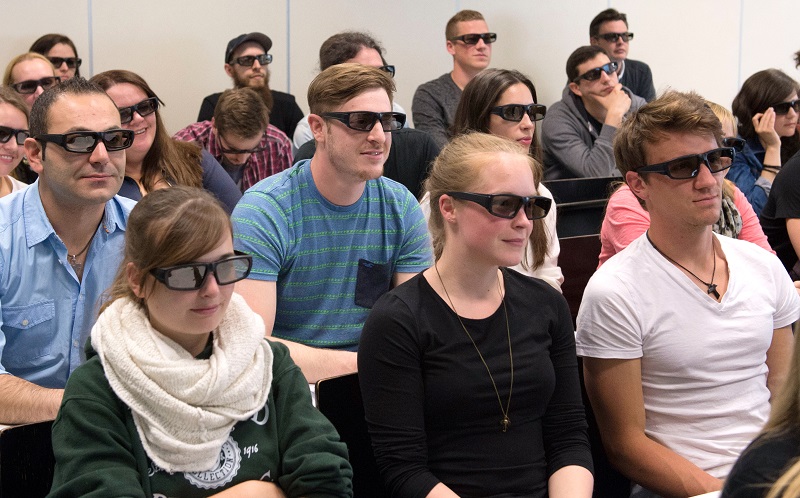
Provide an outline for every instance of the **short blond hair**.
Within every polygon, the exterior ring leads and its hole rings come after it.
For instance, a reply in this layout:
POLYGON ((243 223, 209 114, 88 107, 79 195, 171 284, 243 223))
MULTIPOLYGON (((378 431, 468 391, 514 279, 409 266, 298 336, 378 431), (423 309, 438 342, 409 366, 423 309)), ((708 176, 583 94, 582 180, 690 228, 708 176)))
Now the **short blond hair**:
POLYGON ((377 88, 385 89, 391 103, 395 89, 394 80, 385 72, 376 68, 354 63, 345 63, 331 66, 324 70, 313 80, 309 86, 307 95, 310 112, 317 115, 334 110, 365 91, 377 88))
POLYGON ((448 20, 445 32, 446 40, 450 40, 456 36, 458 36, 457 24, 461 22, 476 21, 486 21, 480 12, 474 10, 470 10, 461 10, 448 20))
POLYGON ((53 76, 56 76, 56 70, 48 59, 44 56, 38 53, 32 52, 28 52, 19 55, 13 58, 6 67, 3 78, 3 86, 9 86, 18 82, 12 81, 11 74, 15 66, 21 62, 28 60, 41 60, 47 63, 53 70, 53 76))

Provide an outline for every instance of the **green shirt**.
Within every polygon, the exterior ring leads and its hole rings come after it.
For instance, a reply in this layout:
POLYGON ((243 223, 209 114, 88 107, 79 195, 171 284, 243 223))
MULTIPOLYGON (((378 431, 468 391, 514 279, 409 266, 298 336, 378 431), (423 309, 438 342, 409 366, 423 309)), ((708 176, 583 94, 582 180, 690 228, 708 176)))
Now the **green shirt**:
MULTIPOLYGON (((53 445, 56 462, 53 485, 50 496, 143 497, 200 497, 212 495, 249 479, 275 482, 288 497, 352 497, 352 470, 347 458, 347 450, 332 425, 312 406, 307 382, 283 345, 270 342, 273 353, 273 381, 266 406, 248 420, 236 424, 221 449, 219 464, 205 472, 169 473, 157 467, 144 451, 129 408, 115 395, 106 378, 99 357, 94 356, 75 371, 68 381, 60 410, 53 426, 53 445)), ((210 345, 197 358, 207 358, 212 354, 210 345)))

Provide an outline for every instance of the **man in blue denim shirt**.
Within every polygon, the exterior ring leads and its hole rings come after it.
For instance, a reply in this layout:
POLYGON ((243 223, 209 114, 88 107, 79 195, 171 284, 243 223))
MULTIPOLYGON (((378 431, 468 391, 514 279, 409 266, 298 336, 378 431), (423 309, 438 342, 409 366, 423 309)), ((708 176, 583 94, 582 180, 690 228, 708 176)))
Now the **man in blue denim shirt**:
POLYGON ((75 77, 43 93, 32 108, 29 125, 31 137, 23 144, 32 169, 39 174, 39 180, 28 188, 0 200, 0 401, 0 423, 15 424, 52 419, 56 415, 68 376, 82 361, 84 343, 96 318, 98 299, 111 283, 122 259, 124 246, 124 230, 133 202, 115 197, 123 179, 125 164, 125 149, 133 143, 133 131, 121 130, 119 111, 109 97, 99 87, 75 77))

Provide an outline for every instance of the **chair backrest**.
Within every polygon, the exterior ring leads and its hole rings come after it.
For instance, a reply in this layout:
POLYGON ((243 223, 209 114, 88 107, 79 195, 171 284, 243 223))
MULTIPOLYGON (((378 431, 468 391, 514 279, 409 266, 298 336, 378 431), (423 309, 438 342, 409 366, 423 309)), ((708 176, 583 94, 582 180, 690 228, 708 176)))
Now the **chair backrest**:
POLYGON ((354 498, 378 498, 389 497, 385 489, 375 461, 365 417, 357 372, 337 377, 321 380, 316 383, 316 394, 317 408, 325 415, 338 431, 341 438, 348 448, 350 462, 353 468, 353 478, 354 498))
POLYGON ((51 436, 52 421, 6 428, 0 431, 0 498, 24 497, 29 498, 43 497, 47 495, 52 484, 55 460, 54 460, 51 436))
POLYGON ((569 305, 574 325, 586 285, 597 268, 601 246, 599 234, 559 238, 560 250, 558 262, 564 276, 564 281, 561 287, 562 292, 569 305))
POLYGON ((550 190, 557 205, 557 231, 559 238, 579 236, 599 233, 608 199, 613 190, 616 183, 620 182, 620 177, 604 177, 600 178, 580 178, 553 180, 542 182, 550 190))

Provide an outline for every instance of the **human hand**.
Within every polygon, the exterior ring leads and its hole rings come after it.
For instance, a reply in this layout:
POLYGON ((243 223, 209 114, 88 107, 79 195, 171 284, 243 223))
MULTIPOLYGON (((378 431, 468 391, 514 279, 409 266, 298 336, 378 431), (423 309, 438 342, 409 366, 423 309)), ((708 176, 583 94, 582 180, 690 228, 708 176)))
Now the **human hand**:
POLYGON ((606 119, 606 123, 618 125, 622 118, 628 111, 631 105, 631 98, 623 89, 622 84, 617 84, 610 93, 604 96, 598 97, 598 101, 605 109, 607 114, 606 119))
POLYGON ((753 116, 752 123, 756 133, 763 147, 766 149, 773 147, 780 148, 781 143, 780 138, 774 127, 776 116, 774 109, 770 107, 763 113, 758 113, 753 116))
POLYGON ((249 480, 236 485, 212 496, 218 498, 287 498, 284 492, 274 483, 255 480, 249 480))

